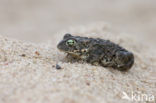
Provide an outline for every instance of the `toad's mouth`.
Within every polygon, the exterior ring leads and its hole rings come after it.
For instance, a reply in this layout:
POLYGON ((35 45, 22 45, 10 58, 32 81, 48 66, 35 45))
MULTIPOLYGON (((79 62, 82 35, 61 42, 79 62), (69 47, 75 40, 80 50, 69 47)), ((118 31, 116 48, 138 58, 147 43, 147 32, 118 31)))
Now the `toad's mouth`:
POLYGON ((66 53, 68 53, 68 54, 77 56, 82 55, 80 53, 72 52, 67 51, 66 53))
POLYGON ((70 51, 65 51, 61 49, 59 49, 59 51, 73 56, 75 57, 79 57, 81 54, 82 53, 78 52, 78 50, 70 51))

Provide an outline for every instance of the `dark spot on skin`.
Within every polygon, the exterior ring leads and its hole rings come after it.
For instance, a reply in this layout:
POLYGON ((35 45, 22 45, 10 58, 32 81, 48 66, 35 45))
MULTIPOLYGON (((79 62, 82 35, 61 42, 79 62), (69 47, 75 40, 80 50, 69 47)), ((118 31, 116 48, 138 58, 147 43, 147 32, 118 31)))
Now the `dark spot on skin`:
POLYGON ((56 64, 56 69, 62 69, 62 67, 60 65, 56 64))

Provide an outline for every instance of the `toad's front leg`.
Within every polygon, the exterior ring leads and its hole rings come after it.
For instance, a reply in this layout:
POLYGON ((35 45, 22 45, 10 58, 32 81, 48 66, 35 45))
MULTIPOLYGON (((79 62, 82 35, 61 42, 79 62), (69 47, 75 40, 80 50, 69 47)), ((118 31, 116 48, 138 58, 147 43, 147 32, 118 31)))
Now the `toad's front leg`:
POLYGON ((103 50, 102 50, 100 45, 96 44, 97 45, 92 45, 94 46, 90 47, 88 54, 89 52, 89 55, 87 59, 87 62, 92 64, 93 65, 99 65, 101 60, 103 56, 103 50))
POLYGON ((87 62, 92 64, 93 65, 97 65, 95 66, 99 65, 100 60, 98 59, 100 58, 95 55, 91 55, 87 58, 87 62))
POLYGON ((66 56, 66 60, 67 62, 71 62, 71 63, 81 60, 79 58, 70 54, 67 54, 66 56))

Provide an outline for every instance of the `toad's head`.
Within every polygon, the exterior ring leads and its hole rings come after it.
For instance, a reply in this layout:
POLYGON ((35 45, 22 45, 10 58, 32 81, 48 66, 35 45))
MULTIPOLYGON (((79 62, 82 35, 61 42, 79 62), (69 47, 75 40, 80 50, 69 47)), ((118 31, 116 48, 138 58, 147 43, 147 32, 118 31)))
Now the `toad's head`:
POLYGON ((86 43, 87 43, 86 40, 87 42, 87 38, 82 37, 78 36, 73 36, 70 34, 65 34, 63 38, 63 40, 61 40, 57 46, 57 47, 59 50, 72 55, 75 56, 79 56, 85 53, 87 53, 88 49, 88 47, 86 43))

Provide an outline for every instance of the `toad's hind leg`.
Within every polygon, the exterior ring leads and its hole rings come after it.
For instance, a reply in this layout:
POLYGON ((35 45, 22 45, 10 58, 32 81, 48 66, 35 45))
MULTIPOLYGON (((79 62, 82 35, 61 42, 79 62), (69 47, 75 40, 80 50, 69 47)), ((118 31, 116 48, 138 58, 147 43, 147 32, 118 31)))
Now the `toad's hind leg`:
POLYGON ((116 53, 114 61, 115 63, 114 69, 115 68, 119 69, 117 70, 125 71, 130 69, 134 63, 134 57, 132 53, 131 52, 123 51, 119 51, 117 52, 116 53))

